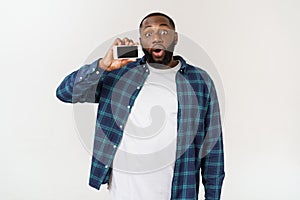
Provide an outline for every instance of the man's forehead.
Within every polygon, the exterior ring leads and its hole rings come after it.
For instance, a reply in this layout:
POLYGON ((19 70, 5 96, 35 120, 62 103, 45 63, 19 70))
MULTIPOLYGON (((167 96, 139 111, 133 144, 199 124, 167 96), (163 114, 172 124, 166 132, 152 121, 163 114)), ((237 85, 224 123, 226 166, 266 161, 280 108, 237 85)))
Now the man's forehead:
POLYGON ((143 28, 154 26, 166 25, 170 27, 171 29, 172 27, 172 26, 167 18, 163 16, 152 16, 147 18, 143 21, 142 25, 142 29, 143 28))

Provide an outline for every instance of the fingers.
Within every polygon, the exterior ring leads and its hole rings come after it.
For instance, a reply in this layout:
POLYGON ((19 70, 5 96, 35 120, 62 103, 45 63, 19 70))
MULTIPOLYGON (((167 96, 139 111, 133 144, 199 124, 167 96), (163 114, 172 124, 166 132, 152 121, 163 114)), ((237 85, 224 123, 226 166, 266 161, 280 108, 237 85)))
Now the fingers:
POLYGON ((119 60, 121 61, 121 65, 123 66, 126 65, 131 62, 135 62, 137 60, 135 59, 121 59, 123 60, 119 60))
POLYGON ((123 39, 124 45, 128 45, 127 46, 133 43, 134 42, 130 39, 126 37, 123 39))
POLYGON ((138 45, 140 43, 133 41, 133 40, 126 37, 122 39, 118 38, 116 38, 112 46, 123 45, 130 46, 134 45, 138 45))
POLYGON ((114 41, 112 46, 122 45, 122 40, 120 38, 116 38, 115 41, 114 41))
POLYGON ((107 68, 106 69, 107 71, 111 71, 122 68, 124 66, 131 62, 133 62, 137 60, 135 59, 122 59, 120 60, 114 60, 111 65, 107 68))

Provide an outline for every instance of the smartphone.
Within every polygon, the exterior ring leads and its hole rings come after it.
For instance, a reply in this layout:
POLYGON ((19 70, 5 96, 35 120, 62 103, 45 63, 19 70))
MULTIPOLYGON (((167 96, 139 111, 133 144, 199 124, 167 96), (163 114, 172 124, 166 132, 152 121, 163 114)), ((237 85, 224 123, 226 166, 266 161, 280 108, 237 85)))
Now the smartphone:
POLYGON ((133 58, 137 58, 141 57, 141 49, 139 45, 131 46, 119 45, 121 46, 114 46, 113 49, 114 59, 124 59, 133 58))

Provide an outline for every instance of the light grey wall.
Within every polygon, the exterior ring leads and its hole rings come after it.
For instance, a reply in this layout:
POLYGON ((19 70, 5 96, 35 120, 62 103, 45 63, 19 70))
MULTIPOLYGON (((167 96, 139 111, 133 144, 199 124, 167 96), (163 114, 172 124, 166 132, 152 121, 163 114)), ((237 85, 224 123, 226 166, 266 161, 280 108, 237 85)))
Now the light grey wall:
POLYGON ((283 199, 296 200, 300 198, 298 187, 300 183, 299 130, 298 126, 300 108, 299 74, 300 31, 299 20, 300 3, 296 0, 275 1, 271 0, 206 0, 179 1, 169 0, 138 1, 60 0, 27 0, 2 1, 0 9, 0 56, 1 76, 0 80, 1 98, 0 156, 1 160, 0 181, 0 189, 1 199, 44 200, 110 199, 105 186, 99 192, 87 186, 90 167, 90 155, 81 143, 76 131, 72 105, 63 104, 55 98, 55 89, 64 76, 83 65, 90 54, 101 44, 119 33, 136 29, 142 17, 152 11, 162 11, 173 17, 180 33, 186 35, 203 48, 212 60, 219 74, 225 96, 223 112, 224 139, 226 158, 226 175, 222 195, 224 200, 248 200, 283 199))

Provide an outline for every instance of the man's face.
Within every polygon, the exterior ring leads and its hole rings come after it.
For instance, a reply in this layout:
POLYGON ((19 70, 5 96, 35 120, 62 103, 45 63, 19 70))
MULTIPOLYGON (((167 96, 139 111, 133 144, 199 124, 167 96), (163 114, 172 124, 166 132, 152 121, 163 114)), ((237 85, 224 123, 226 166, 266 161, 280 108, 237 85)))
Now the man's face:
POLYGON ((156 64, 169 65, 172 59, 174 48, 177 43, 178 37, 176 32, 175 32, 168 19, 162 16, 152 16, 147 18, 143 21, 142 26, 140 30, 140 41, 147 60, 151 64, 156 64))

